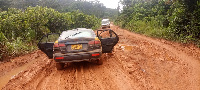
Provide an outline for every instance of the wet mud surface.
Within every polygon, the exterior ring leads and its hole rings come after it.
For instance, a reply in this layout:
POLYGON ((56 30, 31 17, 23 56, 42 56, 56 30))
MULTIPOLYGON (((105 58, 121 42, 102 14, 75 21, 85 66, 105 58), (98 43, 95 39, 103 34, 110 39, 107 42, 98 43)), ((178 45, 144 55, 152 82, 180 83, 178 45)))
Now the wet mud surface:
POLYGON ((142 35, 136 34, 112 25, 111 28, 118 34, 120 38, 119 43, 115 46, 112 54, 103 54, 102 57, 104 64, 102 65, 97 65, 94 63, 87 62, 71 63, 65 66, 64 70, 57 70, 55 66, 55 62, 51 59, 49 59, 39 50, 29 54, 12 59, 11 62, 0 63, 0 89, 5 90, 46 90, 200 90, 200 49, 195 47, 194 45, 187 45, 173 42, 161 39, 152 38, 142 35))

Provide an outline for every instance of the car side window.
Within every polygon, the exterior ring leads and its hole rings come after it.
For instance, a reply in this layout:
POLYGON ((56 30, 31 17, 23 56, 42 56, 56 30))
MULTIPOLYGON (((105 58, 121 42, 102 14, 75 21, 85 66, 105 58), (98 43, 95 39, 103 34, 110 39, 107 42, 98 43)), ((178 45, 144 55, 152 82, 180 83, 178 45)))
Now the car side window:
POLYGON ((45 37, 44 36, 40 42, 41 43, 47 43, 47 39, 48 40, 46 36, 45 37))
POLYGON ((99 35, 99 37, 103 38, 101 39, 106 38, 110 38, 110 34, 109 31, 101 31, 99 35))
POLYGON ((110 35, 111 39, 113 36, 115 39, 116 35, 113 31, 110 31, 110 35))
POLYGON ((48 40, 47 38, 48 41, 46 42, 56 42, 54 41, 58 40, 59 36, 59 34, 51 34, 49 35, 48 36, 48 40))
POLYGON ((108 38, 113 38, 117 37, 115 33, 113 31, 107 30, 105 31, 100 31, 99 34, 100 32, 99 36, 101 39, 108 38))

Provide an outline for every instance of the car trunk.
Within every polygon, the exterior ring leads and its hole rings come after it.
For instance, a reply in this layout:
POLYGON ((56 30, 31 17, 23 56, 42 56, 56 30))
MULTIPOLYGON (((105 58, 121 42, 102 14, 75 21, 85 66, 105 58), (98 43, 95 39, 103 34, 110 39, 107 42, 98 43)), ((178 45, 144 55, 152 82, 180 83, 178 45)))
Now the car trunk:
POLYGON ((93 50, 93 49, 88 46, 88 43, 91 41, 96 40, 93 38, 77 38, 73 39, 68 39, 60 41, 59 40, 59 44, 62 44, 60 43, 65 44, 61 47, 60 48, 61 53, 74 53, 81 52, 85 52, 93 50))

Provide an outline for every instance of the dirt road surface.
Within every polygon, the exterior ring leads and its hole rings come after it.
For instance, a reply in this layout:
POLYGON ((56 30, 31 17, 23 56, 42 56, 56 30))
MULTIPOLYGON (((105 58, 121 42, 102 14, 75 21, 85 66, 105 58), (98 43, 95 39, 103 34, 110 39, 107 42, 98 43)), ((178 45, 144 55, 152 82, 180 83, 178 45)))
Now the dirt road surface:
POLYGON ((194 45, 187 45, 173 42, 161 39, 152 38, 142 35, 136 34, 112 25, 111 28, 118 34, 120 38, 119 42, 114 49, 113 54, 104 54, 102 57, 104 64, 102 65, 97 65, 94 63, 84 62, 76 63, 72 63, 65 67, 65 69, 59 71, 56 69, 54 61, 52 59, 48 59, 45 54, 38 50, 29 54, 12 59, 11 62, 6 62, 0 63, 0 89, 5 90, 200 90, 200 49, 195 47, 194 45))

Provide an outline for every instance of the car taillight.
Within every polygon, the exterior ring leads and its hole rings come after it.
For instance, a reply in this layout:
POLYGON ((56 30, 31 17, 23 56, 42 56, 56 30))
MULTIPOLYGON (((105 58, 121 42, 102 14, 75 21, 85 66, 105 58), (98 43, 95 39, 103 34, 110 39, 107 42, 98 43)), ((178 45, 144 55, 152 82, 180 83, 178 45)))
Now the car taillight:
POLYGON ((67 46, 63 43, 54 43, 54 47, 53 45, 54 49, 54 53, 64 53, 62 54, 66 53, 66 47, 64 46, 67 46))
POLYGON ((98 40, 95 40, 95 45, 101 44, 102 43, 98 40))
POLYGON ((90 45, 94 45, 95 42, 93 41, 89 41, 88 44, 90 45))
POLYGON ((59 47, 57 42, 56 44, 55 42, 54 47, 59 47))
POLYGON ((65 44, 63 43, 59 43, 59 45, 58 43, 59 47, 65 47, 65 44))
POLYGON ((94 41, 89 41, 88 44, 91 49, 98 48, 100 48, 101 42, 98 40, 92 40, 94 41))
POLYGON ((63 43, 58 43, 60 44, 56 43, 55 42, 54 47, 65 47, 65 44, 63 43))
POLYGON ((88 44, 91 45, 96 45, 101 44, 101 42, 97 40, 93 41, 89 41, 88 44))

